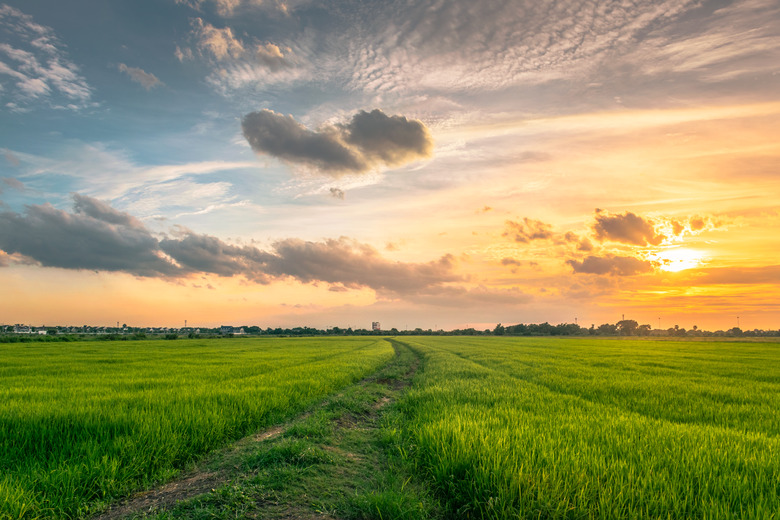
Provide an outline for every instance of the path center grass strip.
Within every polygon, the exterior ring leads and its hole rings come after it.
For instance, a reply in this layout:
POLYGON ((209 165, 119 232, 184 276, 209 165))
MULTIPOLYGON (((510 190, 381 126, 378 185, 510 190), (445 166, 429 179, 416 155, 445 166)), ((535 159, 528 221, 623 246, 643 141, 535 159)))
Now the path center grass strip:
POLYGON ((402 340, 424 357, 423 368, 403 402, 410 461, 432 482, 450 517, 467 518, 627 519, 631 518, 716 519, 780 519, 780 343, 762 343, 496 338, 415 338, 402 340))
POLYGON ((109 500, 174 476, 177 470, 206 452, 249 433, 292 416, 327 395, 370 374, 393 357, 393 348, 384 340, 372 338, 309 338, 301 339, 258 339, 196 340, 50 344, 0 345, 0 519, 78 518, 103 508, 109 500))

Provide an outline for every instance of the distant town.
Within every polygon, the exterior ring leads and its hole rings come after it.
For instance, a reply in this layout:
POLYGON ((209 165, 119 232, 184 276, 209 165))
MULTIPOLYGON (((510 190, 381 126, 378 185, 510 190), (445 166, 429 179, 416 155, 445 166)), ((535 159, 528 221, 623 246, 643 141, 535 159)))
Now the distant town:
POLYGON ((414 335, 467 335, 490 336, 616 336, 663 337, 780 337, 780 330, 766 330, 760 329, 746 330, 736 327, 727 330, 707 331, 694 326, 689 330, 676 325, 667 329, 654 329, 649 325, 640 325, 635 320, 625 319, 613 324, 592 325, 586 328, 574 323, 552 325, 548 323, 506 325, 498 324, 492 329, 481 329, 470 328, 447 330, 439 330, 417 328, 405 330, 394 328, 382 329, 380 322, 372 322, 370 328, 350 328, 333 327, 322 329, 310 327, 276 328, 245 325, 241 326, 223 325, 219 327, 136 327, 117 323, 116 327, 104 326, 35 326, 22 324, 0 325, 0 342, 51 341, 71 341, 83 339, 128 340, 229 337, 270 336, 278 337, 293 336, 414 335))

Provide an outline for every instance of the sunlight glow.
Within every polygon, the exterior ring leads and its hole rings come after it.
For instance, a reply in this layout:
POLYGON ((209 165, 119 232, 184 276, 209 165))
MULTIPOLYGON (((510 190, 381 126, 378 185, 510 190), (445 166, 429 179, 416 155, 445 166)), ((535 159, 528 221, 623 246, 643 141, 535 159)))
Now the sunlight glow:
POLYGON ((677 272, 701 266, 705 262, 706 258, 704 252, 697 250, 682 247, 667 250, 657 253, 654 259, 660 263, 660 269, 669 272, 677 272))

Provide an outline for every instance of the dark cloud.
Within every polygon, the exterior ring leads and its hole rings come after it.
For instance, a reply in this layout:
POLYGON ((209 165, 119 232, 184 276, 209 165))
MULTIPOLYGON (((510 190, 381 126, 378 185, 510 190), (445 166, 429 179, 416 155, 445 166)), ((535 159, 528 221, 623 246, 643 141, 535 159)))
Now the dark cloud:
POLYGON ((176 261, 186 271, 211 273, 227 277, 242 275, 256 282, 266 283, 270 280, 263 272, 264 262, 270 256, 256 248, 248 246, 243 247, 230 245, 213 236, 200 235, 187 230, 179 233, 180 237, 162 239, 159 244, 160 249, 176 261))
POLYGON ((316 168, 323 172, 331 174, 364 172, 379 166, 395 166, 430 156, 432 149, 432 141, 425 126, 421 122, 400 116, 388 116, 378 109, 371 112, 359 111, 348 124, 325 127, 317 132, 309 130, 289 116, 278 114, 270 110, 248 113, 242 120, 243 134, 254 151, 276 157, 289 163, 300 164, 316 168))
POLYGON ((354 115, 351 121, 342 127, 344 131, 344 140, 358 148, 361 154, 372 163, 380 162, 390 166, 401 165, 419 158, 429 157, 432 153, 433 143, 426 127, 419 120, 410 120, 401 115, 389 116, 378 109, 369 112, 361 111, 354 115))
POLYGON ((501 260, 501 264, 505 266, 521 266, 523 265, 522 261, 517 260, 513 258, 507 257, 506 257, 501 260))
POLYGON ((538 240, 551 239, 554 235, 549 224, 537 220, 533 220, 526 217, 520 222, 506 221, 507 231, 502 234, 506 237, 511 237, 518 242, 527 243, 533 240, 538 240))
POLYGON ((123 63, 119 63, 118 69, 126 74, 135 82, 140 84, 144 89, 149 90, 157 86, 164 85, 156 76, 141 69, 140 68, 130 67, 123 63))
POLYGON ((583 261, 567 260, 567 262, 573 269, 575 273, 602 274, 625 276, 629 276, 653 271, 653 263, 632 257, 609 255, 605 257, 587 256, 583 261))
MULTIPOLYGON (((167 276, 176 274, 178 269, 159 255, 157 240, 144 228, 126 224, 133 219, 128 214, 122 223, 96 218, 85 212, 72 214, 54 208, 48 204, 29 206, 24 215, 11 212, 0 213, 0 248, 8 253, 18 253, 31 258, 45 266, 73 269, 89 269, 109 271, 121 271, 143 276, 167 276)), ((113 216, 114 221, 122 221, 119 217, 113 216)), ((99 205, 97 200, 90 210, 99 205)))
POLYGON ((380 292, 390 292, 400 294, 416 294, 448 282, 462 281, 461 277, 453 274, 454 258, 450 255, 445 255, 436 261, 425 263, 411 263, 393 262, 381 257, 373 247, 344 238, 327 240, 323 242, 309 242, 296 239, 288 239, 274 244, 275 254, 266 262, 266 272, 271 275, 292 277, 303 282, 323 281, 329 283, 339 283, 349 288, 368 287, 380 292))
POLYGON ((126 213, 118 211, 107 204, 96 199, 78 194, 73 194, 74 204, 74 212, 78 214, 85 215, 104 222, 117 225, 140 229, 144 229, 143 224, 134 217, 126 213))
POLYGON ((636 245, 659 245, 666 237, 655 232, 653 222, 630 212, 623 214, 610 214, 597 208, 593 228, 597 238, 601 241, 607 240, 636 245))
POLYGON ((270 155, 291 163, 299 163, 314 167, 328 173, 343 172, 360 172, 368 169, 369 165, 360 155, 342 143, 336 131, 331 128, 322 132, 312 132, 289 116, 280 115, 268 109, 248 114, 242 120, 243 134, 254 151, 270 155))
POLYGON ((0 249, 3 253, 2 264, 8 266, 10 257, 25 258, 45 266, 73 269, 119 271, 141 276, 175 278, 197 273, 208 273, 226 277, 242 276, 256 283, 266 283, 279 278, 291 278, 304 283, 326 283, 337 288, 367 288, 390 295, 411 295, 439 289, 446 283, 464 280, 454 273, 454 258, 449 254, 429 263, 408 263, 388 261, 372 247, 346 238, 316 242, 289 239, 276 242, 268 252, 252 246, 231 245, 213 236, 199 234, 180 228, 160 241, 137 219, 93 198, 75 194, 73 214, 45 205, 28 207, 25 213, 0 212, 0 249))
POLYGON ((337 198, 343 200, 345 196, 345 195, 344 191, 338 188, 332 187, 329 190, 332 197, 337 198))

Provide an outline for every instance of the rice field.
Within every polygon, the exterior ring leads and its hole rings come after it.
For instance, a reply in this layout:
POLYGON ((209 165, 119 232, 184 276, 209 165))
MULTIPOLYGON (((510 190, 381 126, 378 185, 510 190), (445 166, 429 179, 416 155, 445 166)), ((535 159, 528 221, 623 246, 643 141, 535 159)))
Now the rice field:
POLYGON ((430 337, 402 339, 425 359, 412 388, 403 401, 406 458, 432 486, 451 518, 530 519, 780 519, 780 343, 510 338, 430 337))
POLYGON ((102 509, 110 500, 167 479, 200 455, 251 432, 294 415, 322 398, 376 370, 394 356, 390 344, 378 338, 310 338, 302 339, 254 339, 16 344, 0 344, 0 519, 80 518, 102 509))

